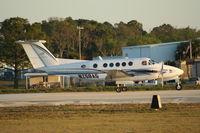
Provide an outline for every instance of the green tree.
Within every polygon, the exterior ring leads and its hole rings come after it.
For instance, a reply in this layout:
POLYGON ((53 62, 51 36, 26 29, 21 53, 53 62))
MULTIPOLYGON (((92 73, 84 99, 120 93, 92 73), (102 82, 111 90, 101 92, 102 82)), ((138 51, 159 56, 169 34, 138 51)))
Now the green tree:
POLYGON ((191 27, 181 28, 175 28, 169 24, 164 24, 158 27, 153 28, 153 29, 150 34, 154 36, 163 42, 167 42, 180 41, 188 40, 192 38, 199 37, 200 35, 199 31, 198 31, 195 29, 189 28, 191 27))
POLYGON ((196 38, 192 40, 192 54, 194 58, 199 58, 200 56, 200 39, 196 39, 196 38))
POLYGON ((54 54, 58 57, 62 57, 61 58, 65 57, 69 57, 70 55, 69 56, 70 51, 76 52, 75 49, 75 45, 79 44, 77 42, 78 39, 76 38, 78 37, 77 33, 76 25, 70 22, 74 22, 69 18, 65 19, 54 18, 50 18, 48 22, 47 21, 43 21, 42 24, 42 31, 44 31, 48 37, 49 41, 49 42, 51 45, 51 49, 52 49, 54 54))
POLYGON ((189 28, 191 27, 188 27, 184 28, 176 29, 176 34, 177 38, 176 36, 177 40, 177 41, 188 40, 192 39, 193 38, 199 37, 200 35, 200 33, 195 29, 189 28))
POLYGON ((36 25, 37 24, 30 25, 27 19, 22 18, 18 17, 14 17, 14 18, 7 19, 2 22, 2 26, 0 30, 1 36, 1 46, 3 50, 2 49, 1 54, 2 54, 0 60, 10 66, 14 68, 14 88, 18 88, 18 84, 19 74, 20 70, 29 65, 28 59, 21 45, 15 43, 15 41, 20 40, 40 39, 44 39, 44 34, 41 33, 41 32, 36 25))
POLYGON ((155 37, 147 34, 148 35, 139 36, 135 38, 129 39, 127 45, 130 46, 139 45, 152 44, 161 43, 161 41, 155 37))
POLYGON ((133 20, 127 23, 128 24, 121 22, 117 24, 115 24, 116 29, 117 33, 117 37, 118 41, 120 44, 124 44, 125 47, 129 40, 132 40, 140 36, 147 34, 143 29, 143 28, 142 24, 136 21, 137 20, 133 20))
POLYGON ((14 17, 16 18, 5 19, 7 20, 3 21, 2 26, 0 31, 3 36, 3 40, 2 44, 3 48, 1 61, 13 67, 14 69, 15 76, 14 77, 14 88, 18 88, 18 80, 19 72, 21 68, 24 64, 24 61, 26 58, 25 54, 23 54, 24 52, 20 45, 15 44, 15 41, 20 40, 24 40, 26 35, 26 30, 29 24, 27 19, 20 18, 18 17, 14 17))
POLYGON ((153 29, 150 34, 156 37, 163 42, 168 42, 177 41, 175 34, 176 32, 174 31, 176 31, 174 27, 169 24, 164 24, 158 27, 153 28, 153 29))
POLYGON ((32 40, 36 40, 41 39, 42 40, 46 40, 46 38, 47 38, 45 33, 43 32, 42 31, 41 24, 39 23, 33 23, 32 25, 28 25, 26 32, 26 39, 32 40))
POLYGON ((106 40, 106 41, 103 48, 106 54, 106 55, 110 56, 114 56, 121 55, 121 47, 118 43, 117 40, 113 39, 110 39, 106 40))
MULTIPOLYGON (((178 47, 176 53, 176 60, 188 60, 190 57, 190 43, 189 41, 187 42, 182 42, 178 47)), ((200 40, 195 38, 196 39, 192 39, 191 41, 192 49, 192 57, 195 58, 199 57, 200 55, 200 40)))
POLYGON ((107 51, 113 51, 114 49, 115 53, 117 53, 116 48, 117 47, 119 46, 116 38, 116 31, 114 27, 109 23, 107 22, 105 22, 102 24, 97 25, 95 33, 96 37, 95 41, 97 49, 97 53, 98 55, 107 56, 111 54, 112 53, 113 56, 113 52, 110 53, 107 51), (105 45, 110 45, 111 42, 115 42, 116 43, 115 46, 116 46, 115 48, 113 44, 113 47, 107 46, 105 45), (109 47, 112 49, 107 49, 109 47))
POLYGON ((189 43, 187 42, 183 42, 179 45, 178 45, 176 53, 176 60, 186 60, 189 56, 189 51, 188 53, 189 49, 189 43))

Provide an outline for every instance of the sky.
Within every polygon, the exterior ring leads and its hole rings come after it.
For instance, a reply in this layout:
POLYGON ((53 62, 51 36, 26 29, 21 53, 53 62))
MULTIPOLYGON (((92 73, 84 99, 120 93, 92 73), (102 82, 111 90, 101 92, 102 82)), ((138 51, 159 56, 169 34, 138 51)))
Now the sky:
POLYGON ((58 17, 65 18, 70 16, 74 19, 84 19, 95 20, 102 23, 106 21, 112 24, 118 23, 121 21, 126 23, 132 20, 136 20, 143 24, 143 28, 148 32, 154 28, 163 24, 170 24, 177 28, 183 28, 188 27, 195 28, 200 30, 200 0, 0 0, 0 22, 11 17, 17 17, 27 18, 30 23, 39 22, 43 20, 48 20, 49 17, 58 17))

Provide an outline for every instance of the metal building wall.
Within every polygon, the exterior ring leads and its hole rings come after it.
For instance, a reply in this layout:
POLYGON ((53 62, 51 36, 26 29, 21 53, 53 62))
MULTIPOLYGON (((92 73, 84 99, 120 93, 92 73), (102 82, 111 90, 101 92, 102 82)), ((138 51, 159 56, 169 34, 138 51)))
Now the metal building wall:
POLYGON ((196 59, 195 61, 194 59, 194 64, 192 66, 191 75, 192 73, 191 77, 200 77, 200 59, 196 59))
POLYGON ((152 59, 158 62, 163 61, 165 62, 169 60, 175 60, 175 56, 177 48, 177 46, 182 42, 172 42, 170 43, 163 43, 159 44, 145 45, 137 46, 123 47, 122 50, 122 55, 131 58, 136 58, 147 57, 152 59))
POLYGON ((176 43, 168 45, 161 45, 150 48, 151 50, 151 58, 156 61, 158 62, 163 61, 165 62, 169 60, 173 60, 173 61, 175 60, 175 56, 177 48, 177 47, 179 43, 178 44, 176 43))

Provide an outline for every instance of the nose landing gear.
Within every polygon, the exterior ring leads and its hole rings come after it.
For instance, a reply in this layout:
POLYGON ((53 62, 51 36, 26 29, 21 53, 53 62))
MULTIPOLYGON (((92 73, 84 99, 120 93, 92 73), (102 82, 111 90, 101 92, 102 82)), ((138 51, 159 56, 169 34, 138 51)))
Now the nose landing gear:
POLYGON ((176 90, 178 90, 178 91, 182 90, 182 87, 181 82, 179 77, 177 80, 176 78, 176 90))
POLYGON ((176 86, 176 90, 182 90, 182 85, 179 83, 177 83, 176 86))
POLYGON ((176 85, 176 90, 180 91, 180 90, 184 89, 183 88, 180 82, 177 82, 176 85))

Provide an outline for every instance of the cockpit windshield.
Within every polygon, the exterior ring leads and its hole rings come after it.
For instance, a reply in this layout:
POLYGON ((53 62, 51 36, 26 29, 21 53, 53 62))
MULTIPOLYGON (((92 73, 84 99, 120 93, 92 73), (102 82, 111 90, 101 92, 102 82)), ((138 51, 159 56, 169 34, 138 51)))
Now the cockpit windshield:
POLYGON ((156 62, 153 60, 149 60, 148 64, 151 65, 155 64, 156 62))

